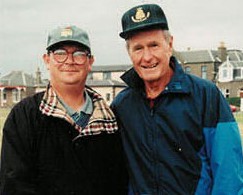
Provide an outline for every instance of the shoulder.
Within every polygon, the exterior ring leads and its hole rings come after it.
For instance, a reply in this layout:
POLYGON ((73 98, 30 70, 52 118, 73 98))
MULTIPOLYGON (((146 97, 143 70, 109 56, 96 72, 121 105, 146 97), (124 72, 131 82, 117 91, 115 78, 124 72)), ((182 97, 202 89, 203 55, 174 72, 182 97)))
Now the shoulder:
POLYGON ((186 74, 187 81, 191 87, 193 93, 218 93, 220 92, 217 86, 211 81, 204 79, 201 78, 194 75, 188 74, 186 74))
POLYGON ((203 79, 193 75, 188 75, 188 78, 192 84, 192 92, 195 99, 199 100, 199 101, 204 108, 205 125, 206 124, 210 124, 213 122, 222 121, 226 122, 227 121, 234 121, 234 118, 231 111, 228 103, 226 99, 223 95, 218 87, 212 82, 208 80, 203 79))
POLYGON ((39 93, 32 96, 27 97, 22 100, 13 107, 10 112, 5 122, 4 129, 5 132, 10 132, 8 131, 15 132, 22 132, 19 134, 24 134, 23 132, 27 133, 28 132, 32 129, 34 129, 30 127, 34 127, 34 123, 35 125, 40 117, 41 113, 39 109, 40 102, 44 94, 45 93, 39 93))
POLYGON ((203 79, 195 75, 190 74, 186 74, 187 78, 196 85, 200 87, 210 87, 215 88, 215 84, 211 81, 209 80, 203 79))
POLYGON ((44 92, 39 92, 41 93, 37 93, 31 96, 29 96, 23 99, 13 107, 12 112, 21 113, 21 112, 30 113, 30 114, 34 112, 35 110, 35 113, 38 109, 39 111, 39 106, 44 94, 44 92))

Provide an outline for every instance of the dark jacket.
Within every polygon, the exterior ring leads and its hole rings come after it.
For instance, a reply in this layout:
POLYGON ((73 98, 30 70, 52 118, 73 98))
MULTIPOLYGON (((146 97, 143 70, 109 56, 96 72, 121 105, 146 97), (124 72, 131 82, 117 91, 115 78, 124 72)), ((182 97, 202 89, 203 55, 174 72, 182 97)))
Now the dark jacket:
POLYGON ((149 107, 149 102, 146 97, 142 80, 138 76, 136 72, 132 69, 123 75, 123 79, 129 86, 117 96, 113 102, 112 106, 120 124, 124 147, 128 162, 129 168, 130 184, 134 194, 139 195, 187 195, 191 194, 210 195, 224 195, 243 194, 243 162, 241 142, 238 128, 236 123, 227 103, 216 86, 212 83, 194 76, 185 74, 175 58, 172 57, 170 66, 174 69, 174 74, 172 79, 165 89, 155 100, 153 109, 149 107))
MULTIPOLYGON (((3 141, 1 159, 1 195, 66 195, 70 194, 85 195, 106 195, 110 194, 117 195, 123 195, 127 194, 126 183, 126 171, 123 159, 121 143, 118 132, 107 132, 105 126, 99 126, 101 131, 88 135, 84 136, 73 127, 75 126, 61 118, 47 115, 42 113, 39 109, 40 104, 43 97, 43 93, 39 93, 22 101, 13 108, 6 121, 3 131, 3 141)), ((88 124, 88 129, 95 123, 95 119, 88 124)), ((99 102, 99 97, 95 99, 99 102)))

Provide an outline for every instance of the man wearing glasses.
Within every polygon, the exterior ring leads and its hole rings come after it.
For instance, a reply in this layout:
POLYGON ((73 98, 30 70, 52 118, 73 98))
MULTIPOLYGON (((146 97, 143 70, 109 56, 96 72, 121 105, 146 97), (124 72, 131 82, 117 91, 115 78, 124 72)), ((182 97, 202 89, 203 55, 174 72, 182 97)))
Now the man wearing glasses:
POLYGON ((89 87, 85 86, 86 78, 91 69, 94 59, 91 53, 89 38, 86 32, 75 26, 54 29, 49 35, 47 43, 47 53, 42 56, 50 74, 50 82, 45 92, 39 93, 31 97, 26 98, 15 106, 12 110, 6 121, 3 131, 3 138, 1 158, 1 169, 0 194, 26 194, 57 195, 66 194, 101 195, 114 194, 118 195, 126 194, 126 170, 124 166, 122 148, 118 133, 117 123, 113 113, 100 95, 89 87))

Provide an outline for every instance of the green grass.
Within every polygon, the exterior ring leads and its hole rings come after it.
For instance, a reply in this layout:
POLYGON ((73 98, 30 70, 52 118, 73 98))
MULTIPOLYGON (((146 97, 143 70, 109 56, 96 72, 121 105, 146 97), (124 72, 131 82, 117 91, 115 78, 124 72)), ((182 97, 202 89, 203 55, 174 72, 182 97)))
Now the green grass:
POLYGON ((0 108, 0 149, 1 151, 1 146, 2 136, 2 132, 3 126, 8 114, 9 114, 10 110, 11 109, 4 108, 0 108))
POLYGON ((234 116, 235 118, 238 123, 242 123, 243 125, 243 112, 238 112, 234 114, 234 116))

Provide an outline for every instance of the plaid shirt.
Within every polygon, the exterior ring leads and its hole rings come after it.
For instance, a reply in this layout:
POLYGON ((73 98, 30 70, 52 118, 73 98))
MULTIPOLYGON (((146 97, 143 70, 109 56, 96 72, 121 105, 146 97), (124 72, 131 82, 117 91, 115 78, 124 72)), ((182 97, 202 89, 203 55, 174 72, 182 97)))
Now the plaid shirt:
POLYGON ((113 133, 118 130, 118 127, 116 119, 113 113, 109 107, 105 102, 101 95, 96 92, 90 88, 86 86, 85 89, 89 95, 91 97, 94 109, 92 114, 86 127, 84 128, 75 123, 75 121, 68 115, 66 110, 58 99, 57 95, 53 89, 52 88, 50 84, 49 84, 44 95, 40 105, 39 108, 43 115, 44 114, 50 116, 61 118, 65 120, 75 127, 75 129, 78 130, 79 134, 75 139, 76 139, 83 136, 100 134, 102 132, 113 133))

